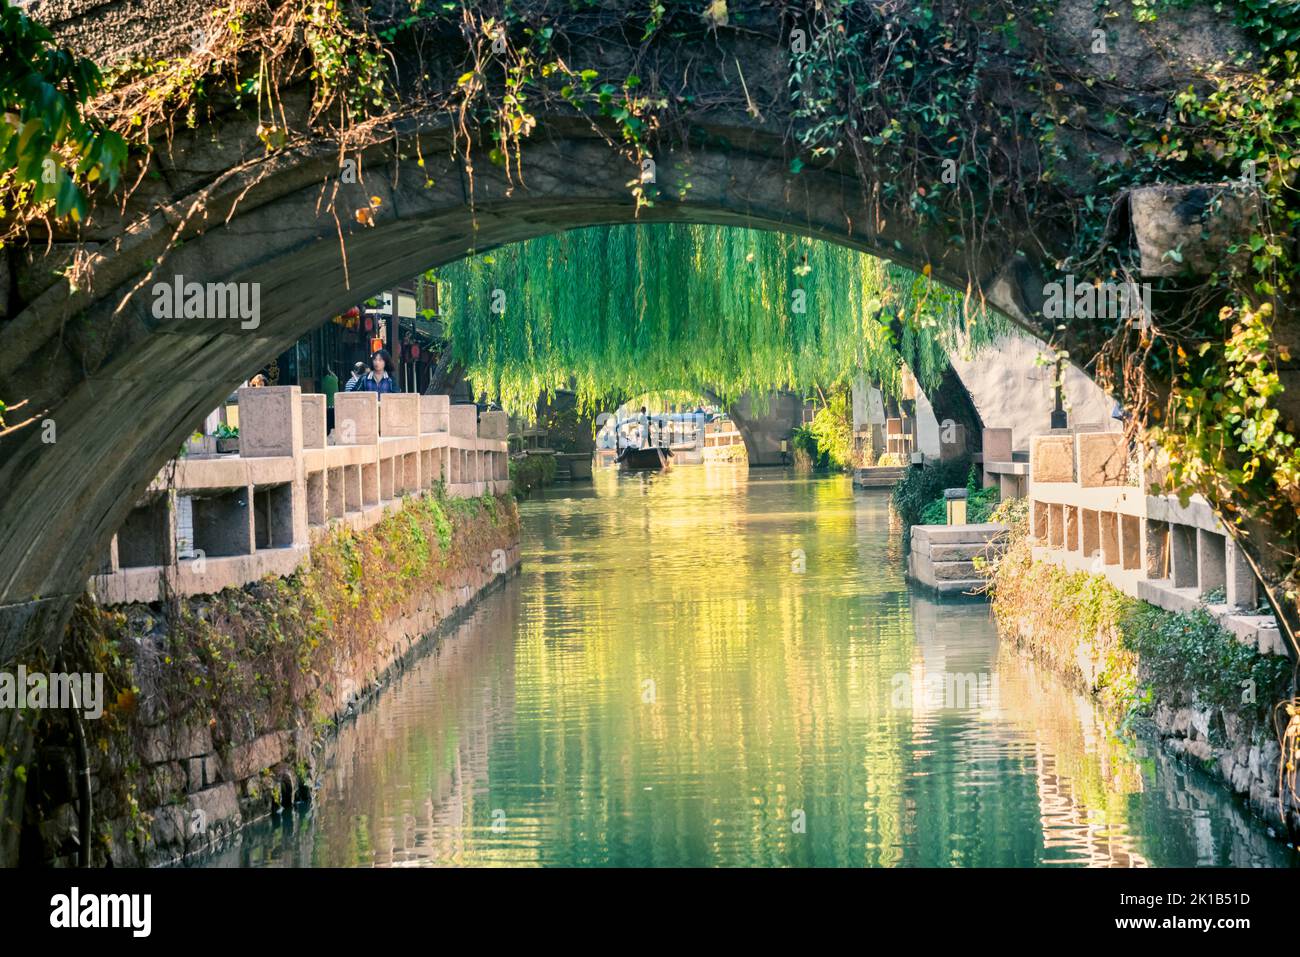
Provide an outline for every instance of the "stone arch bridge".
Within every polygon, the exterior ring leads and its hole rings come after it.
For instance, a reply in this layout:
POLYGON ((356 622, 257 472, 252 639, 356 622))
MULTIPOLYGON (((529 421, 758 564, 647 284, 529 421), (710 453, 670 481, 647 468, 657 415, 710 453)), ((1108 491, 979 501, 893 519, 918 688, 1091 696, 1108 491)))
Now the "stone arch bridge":
MULTIPOLYGON (((285 147, 268 151, 259 111, 215 96, 186 123, 178 120, 128 176, 131 191, 99 201, 78 228, 59 226, 9 251, 0 268, 0 398, 8 405, 0 461, 0 662, 55 644, 94 561, 153 476, 199 422, 240 380, 329 316, 424 269, 495 246, 569 228, 634 221, 682 221, 786 230, 838 242, 906 264, 958 290, 975 289, 1020 326, 1043 336, 1043 285, 1054 278, 1054 257, 1070 238, 1057 222, 978 245, 956 243, 950 229, 918 229, 905 213, 912 198, 893 192, 886 174, 839 157, 811 157, 797 146, 790 76, 791 18, 775 7, 733 4, 731 20, 691 13, 692 30, 662 33, 638 46, 609 3, 600 29, 571 32, 563 58, 615 77, 637 71, 664 100, 690 109, 656 131, 652 148, 662 190, 651 206, 639 208, 633 189, 640 169, 619 142, 617 122, 539 103, 517 167, 495 165, 479 139, 467 156, 457 116, 412 94, 373 141, 358 141, 359 182, 340 176, 340 156, 350 148, 335 135, 313 135, 310 80, 300 73, 278 93, 276 125, 291 132, 285 147), (253 318, 160 318, 155 287, 183 282, 257 284, 259 313, 253 318)), ((182 56, 210 8, 196 0, 38 0, 26 8, 75 51, 110 67, 128 58, 182 56)), ((1088 60, 1092 3, 1068 0, 1060 4, 1049 41, 1058 54, 1078 61, 1081 74, 1107 78, 1111 100, 1135 103, 1171 96, 1183 79, 1156 55, 1171 38, 1142 34, 1124 20, 1110 56, 1088 60)), ((442 37, 421 60, 429 84, 453 88, 465 67, 465 52, 442 37)), ((1083 115, 1060 133, 1069 151, 1110 151, 1122 163, 1122 146, 1083 115)), ((1208 59, 1218 54, 1231 29, 1199 13, 1183 48, 1208 59)), ((1082 320, 1058 332, 1056 340, 1082 356, 1095 346, 1095 329, 1082 320)), ((377 24, 397 22, 409 11, 401 1, 372 8, 377 24)), ((514 4, 521 17, 545 21, 555 4, 514 4)), ((1010 101, 1026 93, 1010 80, 988 94, 1010 101)), ((412 61, 398 49, 391 59, 408 83, 412 61)))

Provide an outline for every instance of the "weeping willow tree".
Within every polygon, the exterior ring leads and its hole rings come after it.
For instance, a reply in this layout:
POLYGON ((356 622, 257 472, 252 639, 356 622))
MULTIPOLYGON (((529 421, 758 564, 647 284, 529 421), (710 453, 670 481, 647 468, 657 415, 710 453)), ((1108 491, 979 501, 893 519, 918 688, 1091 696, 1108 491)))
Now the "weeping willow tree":
POLYGON ((963 297, 895 264, 829 243, 781 233, 730 227, 659 224, 588 228, 526 241, 438 269, 439 301, 455 355, 473 382, 513 411, 530 410, 539 395, 561 388, 573 388, 587 409, 610 396, 674 390, 708 391, 728 402, 747 392, 763 394, 777 388, 828 389, 862 374, 896 395, 901 383, 901 361, 909 365, 924 389, 937 384, 950 352, 988 342, 996 329, 990 313, 966 309, 963 297))

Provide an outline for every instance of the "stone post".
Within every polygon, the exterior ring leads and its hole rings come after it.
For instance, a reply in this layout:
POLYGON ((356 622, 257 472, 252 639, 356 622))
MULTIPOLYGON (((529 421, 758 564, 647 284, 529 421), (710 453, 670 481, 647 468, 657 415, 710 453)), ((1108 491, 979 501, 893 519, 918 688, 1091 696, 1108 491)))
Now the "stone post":
POLYGON ((383 437, 408 437, 419 433, 421 412, 419 395, 410 393, 395 393, 386 395, 379 403, 380 429, 379 434, 383 437))
POLYGON ((325 396, 321 394, 302 394, 301 399, 303 438, 303 447, 307 449, 321 449, 326 447, 326 409, 325 396))
POLYGON ((337 445, 377 445, 379 434, 379 409, 378 394, 370 392, 338 392, 335 398, 335 428, 332 434, 337 445))
POLYGON ((420 433, 425 434, 448 432, 449 428, 449 395, 420 395, 420 433))
POLYGON ((1013 462, 1012 437, 1012 428, 984 428, 983 433, 982 444, 983 466, 983 488, 996 487, 1001 485, 1000 476, 989 472, 987 467, 992 463, 1013 462))
POLYGON ((304 446, 300 391, 296 385, 279 387, 241 388, 238 392, 240 431, 240 457, 299 456, 304 446))
POLYGON ((1030 473, 1031 483, 1068 483, 1074 480, 1073 442, 1071 436, 1046 434, 1033 437, 1031 441, 1031 454, 1030 473))
POLYGON ((1127 445, 1123 433, 1117 432, 1078 433, 1075 437, 1075 446, 1079 485, 1084 488, 1127 485, 1127 445))
POLYGON ((477 406, 473 404, 458 404, 449 406, 449 430, 451 435, 464 438, 475 438, 477 434, 477 421, 478 415, 477 406))
MULTIPOLYGON (((294 460, 294 472, 291 493, 292 527, 292 544, 304 546, 308 543, 308 512, 303 451, 304 447, 304 415, 301 390, 296 386, 241 388, 238 392, 240 420, 240 458, 287 456, 294 460)), ((313 396, 307 407, 314 410, 310 427, 315 442, 323 430, 324 396, 313 396), (320 421, 316 417, 315 400, 319 400, 320 421)), ((247 490, 250 544, 254 539, 255 506, 252 487, 247 490)))
POLYGON ((948 525, 962 525, 967 524, 967 488, 953 488, 944 490, 948 525))

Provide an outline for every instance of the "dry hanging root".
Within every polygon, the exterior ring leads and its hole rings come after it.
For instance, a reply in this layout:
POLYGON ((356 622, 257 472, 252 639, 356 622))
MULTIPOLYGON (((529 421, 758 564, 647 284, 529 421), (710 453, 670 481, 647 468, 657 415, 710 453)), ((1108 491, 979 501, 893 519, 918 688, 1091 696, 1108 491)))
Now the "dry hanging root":
POLYGON ((1285 823, 1284 796, 1289 792, 1293 801, 1300 804, 1300 793, 1297 793, 1297 770, 1300 765, 1300 699, 1294 698, 1279 704, 1279 708, 1284 708, 1289 720, 1279 735, 1281 746, 1278 793, 1279 810, 1285 823))

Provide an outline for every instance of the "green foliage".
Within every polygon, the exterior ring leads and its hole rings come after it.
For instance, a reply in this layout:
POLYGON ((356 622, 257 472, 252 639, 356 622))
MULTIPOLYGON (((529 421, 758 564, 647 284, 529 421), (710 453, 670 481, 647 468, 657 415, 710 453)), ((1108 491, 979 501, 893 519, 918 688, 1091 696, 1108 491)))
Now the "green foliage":
POLYGON ((360 120, 372 112, 388 105, 388 64, 383 52, 373 37, 352 27, 343 11, 343 4, 337 0, 327 0, 305 6, 304 13, 306 21, 303 35, 312 54, 315 104, 320 110, 337 100, 342 100, 354 120, 360 120))
POLYGON ((1293 676, 1290 661, 1284 656, 1262 655, 1219 625, 1203 608, 1185 614, 1168 611, 1121 593, 1103 575, 1068 571, 1052 563, 1034 561, 1023 499, 996 508, 993 516, 1011 528, 1009 548, 984 571, 992 583, 993 609, 1002 633, 1029 644, 1033 653, 1061 672, 1082 680, 1117 719, 1150 714, 1156 702, 1172 707, 1213 706, 1268 728, 1274 703, 1289 696, 1293 676), (1094 671, 1086 673, 1080 668, 1084 659, 1093 662, 1094 671))
POLYGON ((52 34, 7 0, 0 2, 0 91, 0 223, 33 206, 53 209, 54 216, 83 220, 88 210, 84 187, 102 179, 110 189, 115 188, 127 155, 123 138, 82 115, 82 105, 102 87, 101 71, 91 62, 54 45, 52 34))
POLYGON ((905 527, 926 523, 925 518, 926 510, 936 499, 942 502, 944 489, 965 486, 969 460, 958 460, 928 465, 918 468, 908 468, 903 477, 894 487, 891 493, 891 504, 905 527))
MULTIPOLYGON (((973 524, 985 523, 992 520, 990 517, 999 503, 999 497, 997 488, 985 488, 968 495, 967 502, 967 522, 973 524)), ((947 504, 945 499, 941 497, 931 501, 922 511, 920 524, 947 524, 947 504)))
POLYGON ((539 394, 572 385, 587 408, 613 391, 628 395, 677 389, 706 390, 725 401, 779 387, 831 387, 862 371, 891 391, 898 388, 900 350, 924 385, 934 385, 946 362, 946 351, 990 336, 1001 324, 982 313, 968 321, 957 295, 910 272, 846 248, 790 235, 746 229, 672 224, 591 228, 527 241, 440 268, 440 300, 455 354, 473 378, 512 410, 528 413, 539 394))
MULTIPOLYGON (((971 524, 979 524, 992 521, 992 516, 1000 502, 999 490, 993 487, 987 488, 982 487, 979 470, 972 464, 968 473, 966 482, 967 498, 967 522, 971 524)), ((941 496, 926 505, 922 512, 922 524, 945 524, 947 520, 947 501, 941 496)))
POLYGON ((969 523, 982 523, 989 522, 993 513, 1000 501, 1000 496, 998 488, 981 488, 968 497, 967 515, 969 523))
POLYGON ((792 435, 792 443, 796 465, 802 470, 851 469, 853 447, 851 393, 846 387, 833 391, 808 424, 796 427, 792 435))
POLYGON ((851 392, 849 388, 839 388, 830 394, 825 405, 819 408, 809 426, 818 448, 825 452, 831 467, 839 469, 852 468, 853 448, 851 392))
POLYGON ((551 404, 540 411, 537 427, 546 430, 548 447, 559 452, 571 453, 591 451, 594 446, 591 419, 583 417, 576 405, 558 408, 551 404))
MULTIPOLYGON (((446 499, 440 487, 431 495, 408 497, 363 532, 341 523, 313 543, 311 561, 286 579, 273 576, 213 595, 179 599, 174 604, 104 607, 87 598, 78 602, 62 649, 68 669, 105 674, 107 698, 103 719, 85 724, 90 747, 104 774, 104 798, 134 809, 140 799, 149 810, 174 798, 150 751, 161 714, 178 727, 208 727, 217 751, 227 758, 233 749, 272 731, 326 732, 334 717, 340 680, 366 684, 387 661, 386 625, 434 596, 457 587, 495 551, 511 549, 518 541, 518 515, 512 499, 490 497, 446 499), (151 700, 148 712, 139 705, 143 694, 151 700)), ((300 780, 305 780, 307 749, 295 750, 300 780)), ((148 828, 144 825, 127 839, 147 847, 148 828)), ((275 796, 269 775, 260 791, 275 796)))
POLYGON ((792 434, 792 447, 794 451, 795 464, 799 471, 804 472, 818 470, 824 470, 830 467, 830 460, 829 451, 820 448, 817 437, 809 425, 802 425, 795 428, 792 434))
POLYGON ((1173 707, 1192 704, 1211 705, 1251 715, 1261 725, 1269 724, 1273 703, 1289 695, 1293 668, 1284 656, 1262 655, 1222 628, 1206 611, 1200 609, 1184 614, 1172 613, 1143 602, 1133 601, 1118 622, 1124 648, 1139 655, 1141 677, 1154 690, 1154 698, 1173 707))
POLYGON ((1290 0, 1236 0, 1236 22, 1259 42, 1266 53, 1283 53, 1300 49, 1300 5, 1290 0))
POLYGON ((556 471, 556 463, 554 455, 528 455, 522 458, 512 458, 509 463, 509 474, 515 496, 522 499, 527 497, 533 489, 553 484, 556 471))

